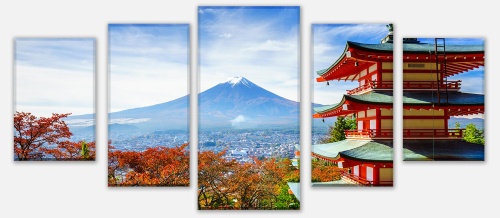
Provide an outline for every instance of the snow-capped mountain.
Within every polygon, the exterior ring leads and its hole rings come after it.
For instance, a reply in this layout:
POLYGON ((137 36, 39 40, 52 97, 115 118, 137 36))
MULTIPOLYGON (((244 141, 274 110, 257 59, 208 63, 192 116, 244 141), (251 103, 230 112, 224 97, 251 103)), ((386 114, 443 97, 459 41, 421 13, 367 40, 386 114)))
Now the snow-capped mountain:
MULTIPOLYGON (((297 127, 299 118, 299 103, 279 96, 255 84, 243 77, 233 77, 199 94, 199 122, 202 129, 211 128, 266 128, 271 127, 286 128, 292 126, 297 127)), ((113 126, 119 125, 120 129, 129 129, 133 131, 138 131, 135 127, 147 130, 180 130, 187 129, 189 114, 189 95, 171 101, 150 106, 130 109, 108 114, 109 124, 113 126)), ((69 116, 68 121, 89 118, 93 115, 69 116)), ((75 128, 79 123, 74 123, 75 128)))
POLYGON ((291 125, 297 126, 299 117, 299 103, 294 101, 289 100, 275 94, 255 84, 243 77, 233 77, 199 94, 199 108, 200 128, 221 127, 250 128, 276 126, 277 127, 287 127, 291 125))

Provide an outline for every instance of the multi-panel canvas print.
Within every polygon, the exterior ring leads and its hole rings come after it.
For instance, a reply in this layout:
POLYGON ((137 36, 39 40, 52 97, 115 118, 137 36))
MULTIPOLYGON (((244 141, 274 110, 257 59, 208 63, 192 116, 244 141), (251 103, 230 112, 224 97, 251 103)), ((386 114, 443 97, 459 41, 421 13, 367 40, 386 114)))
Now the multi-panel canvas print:
POLYGON ((108 28, 109 100, 108 127, 109 134, 108 151, 108 186, 189 186, 189 65, 189 25, 185 24, 109 24, 108 28))
POLYGON ((392 24, 312 24, 313 42, 313 69, 312 128, 312 167, 311 177, 313 186, 393 186, 393 180, 393 28, 392 24))
POLYGON ((299 138, 299 35, 300 7, 198 7, 199 59, 199 76, 200 92, 198 96, 199 113, 198 156, 198 210, 258 210, 267 209, 294 210, 300 208, 299 162, 298 158, 299 138))
POLYGON ((14 42, 14 124, 14 160, 19 161, 84 161, 95 160, 95 126, 94 105, 95 39, 89 38, 17 38, 14 42))
POLYGON ((411 161, 479 161, 484 160, 484 66, 484 39, 478 38, 403 38, 403 150, 404 160, 411 161))

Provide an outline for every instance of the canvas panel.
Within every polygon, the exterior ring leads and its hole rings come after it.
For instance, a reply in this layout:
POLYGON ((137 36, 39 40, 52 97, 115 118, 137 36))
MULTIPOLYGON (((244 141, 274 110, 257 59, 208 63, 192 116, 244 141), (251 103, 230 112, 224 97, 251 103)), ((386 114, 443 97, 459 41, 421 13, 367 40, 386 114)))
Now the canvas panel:
POLYGON ((108 28, 109 44, 108 50, 109 60, 109 98, 108 125, 109 134, 108 157, 108 186, 189 186, 189 55, 189 25, 185 24, 110 24, 108 28))
POLYGON ((14 160, 19 161, 90 161, 95 160, 95 109, 94 105, 95 87, 95 39, 91 38, 16 38, 14 42, 14 91, 14 160))
POLYGON ((312 80, 313 95, 312 105, 312 186, 393 186, 392 176, 387 176, 388 172, 392 173, 393 163, 393 134, 392 123, 393 83, 392 79, 393 51, 393 24, 312 24, 313 65, 312 80), (382 179, 381 171, 385 172, 382 179), (390 171, 381 169, 391 169, 390 171))
POLYGON ((198 209, 205 210, 232 209, 236 210, 245 209, 278 209, 285 210, 300 209, 299 160, 299 94, 299 7, 203 7, 198 7, 199 59, 199 70, 200 92, 198 96, 199 115, 198 156, 198 209))

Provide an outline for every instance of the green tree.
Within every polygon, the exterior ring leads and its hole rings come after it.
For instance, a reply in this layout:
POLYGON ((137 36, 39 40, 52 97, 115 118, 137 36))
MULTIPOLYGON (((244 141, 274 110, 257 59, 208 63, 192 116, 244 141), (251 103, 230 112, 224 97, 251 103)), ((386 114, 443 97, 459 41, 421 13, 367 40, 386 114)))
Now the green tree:
POLYGON ((80 152, 82 159, 86 160, 90 159, 90 150, 88 144, 84 141, 82 141, 81 144, 81 150, 80 152))
POLYGON ((482 144, 484 145, 485 140, 484 139, 484 131, 479 129, 473 124, 471 123, 466 126, 464 133, 464 140, 471 143, 482 144))
POLYGON ((337 116, 337 119, 333 126, 330 126, 329 129, 327 137, 322 140, 322 143, 330 143, 340 141, 346 139, 345 134, 345 130, 355 130, 357 127, 355 118, 350 118, 339 116, 337 116))

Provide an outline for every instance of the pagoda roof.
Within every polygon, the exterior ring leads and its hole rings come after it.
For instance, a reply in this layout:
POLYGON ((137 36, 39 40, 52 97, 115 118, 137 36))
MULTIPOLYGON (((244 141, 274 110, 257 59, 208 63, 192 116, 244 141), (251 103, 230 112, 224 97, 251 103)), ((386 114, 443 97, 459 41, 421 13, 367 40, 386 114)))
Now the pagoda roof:
MULTIPOLYGON (((344 95, 341 101, 337 104, 323 106, 312 108, 318 114, 329 114, 325 116, 315 116, 315 118, 349 114, 361 110, 367 109, 370 105, 374 105, 378 107, 392 108, 394 99, 392 91, 374 91, 358 95, 344 95), (349 104, 348 109, 344 108, 344 104, 349 104)), ((438 101, 437 92, 433 91, 413 92, 403 92, 403 106, 408 107, 417 106, 415 108, 424 106, 425 107, 435 106, 444 108, 447 106, 476 106, 484 108, 484 95, 480 94, 475 94, 452 91, 448 92, 448 97, 446 96, 446 92, 440 92, 440 103, 438 106, 438 101), (446 102, 447 97, 449 102, 446 102)))
MULTIPOLYGON (((357 79, 360 71, 367 68, 377 62, 393 60, 393 44, 389 43, 369 44, 347 41, 346 45, 343 52, 340 56, 330 67, 316 72, 319 77, 315 80, 322 82, 330 80, 352 80, 357 79)), ((484 45, 462 45, 450 44, 446 45, 447 63, 448 72, 445 76, 449 76, 464 72, 484 65, 484 45)), ((403 43, 404 62, 415 61, 421 62, 424 61, 435 61, 435 55, 428 53, 435 50, 435 44, 425 43, 403 43)))
POLYGON ((475 106, 480 105, 484 105, 484 95, 482 94, 462 93, 464 92, 451 91, 446 94, 446 92, 440 92, 440 99, 438 102, 437 91, 429 91, 425 92, 403 92, 403 105, 430 105, 439 103, 446 105, 473 105, 475 106), (448 103, 446 97, 448 94, 448 103))
POLYGON ((362 69, 367 68, 374 63, 379 59, 388 60, 392 61, 393 53, 393 47, 392 43, 370 44, 359 43, 355 42, 347 41, 346 45, 343 52, 337 60, 329 67, 325 69, 317 71, 317 74, 321 77, 328 80, 337 79, 353 79, 352 73, 358 73, 362 69), (358 62, 358 66, 355 66, 354 62, 358 62), (369 51, 376 52, 373 54, 369 51))
MULTIPOLYGON (((353 42, 348 41, 347 43, 350 47, 354 47, 359 49, 371 51, 386 52, 393 52, 393 44, 391 43, 369 44, 353 42)), ((484 45, 468 45, 446 44, 446 53, 484 53, 484 45)), ((435 44, 427 43, 403 43, 403 53, 423 53, 427 54, 435 49, 435 44)))
MULTIPOLYGON (((464 45, 450 44, 446 44, 445 50, 446 49, 446 54, 453 54, 458 53, 462 54, 467 53, 484 53, 484 45, 464 45)), ((403 52, 406 53, 422 53, 429 54, 429 52, 431 52, 435 50, 435 44, 425 43, 403 43, 403 52)))
POLYGON ((332 159, 346 158, 351 159, 363 161, 380 162, 388 162, 393 161, 393 153, 392 140, 351 140, 347 139, 341 141, 330 143, 313 145, 312 152, 317 155, 332 159))
POLYGON ((484 160, 484 145, 471 143, 461 140, 435 140, 429 139, 427 140, 403 140, 403 157, 405 161, 420 160, 434 160, 438 161, 457 160, 484 160))
MULTIPOLYGON (((387 108, 392 108, 393 102, 393 95, 392 91, 374 91, 358 95, 344 95, 341 101, 337 104, 329 105, 318 107, 312 109, 318 114, 324 114, 328 113, 327 117, 333 116, 342 115, 353 113, 357 111, 366 109, 366 105, 374 105, 378 107, 383 106, 387 108), (345 109, 344 105, 350 105, 345 109), (360 105, 363 108, 355 107, 360 105)), ((323 116, 314 116, 318 118, 323 116)))
POLYGON ((389 108, 392 108, 393 102, 393 96, 392 91, 374 91, 358 95, 344 95, 341 101, 337 104, 329 105, 318 107, 312 108, 316 113, 321 114, 335 111, 336 115, 348 114, 354 112, 353 108, 347 109, 343 108, 343 105, 348 104, 355 103, 359 103, 367 105, 373 104, 374 105, 385 105, 389 108))

